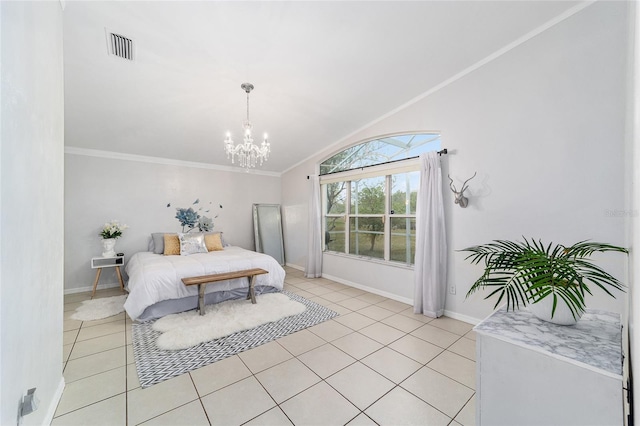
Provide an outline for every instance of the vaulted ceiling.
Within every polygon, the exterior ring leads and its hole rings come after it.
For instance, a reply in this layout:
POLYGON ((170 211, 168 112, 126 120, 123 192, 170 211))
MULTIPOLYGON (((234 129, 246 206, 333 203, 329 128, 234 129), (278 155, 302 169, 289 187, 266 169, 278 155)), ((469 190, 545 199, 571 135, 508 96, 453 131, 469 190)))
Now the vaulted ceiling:
POLYGON ((251 120, 258 135, 268 131, 273 154, 262 170, 281 172, 430 89, 572 7, 578 2, 538 1, 473 1, 288 2, 284 1, 234 2, 69 1, 64 12, 65 120, 65 145, 73 147, 230 166, 222 147, 226 130, 239 139, 246 110, 246 95, 239 85, 247 80, 256 86, 251 95, 251 120), (114 32, 133 39, 135 47, 133 62, 108 54, 106 32, 114 32))

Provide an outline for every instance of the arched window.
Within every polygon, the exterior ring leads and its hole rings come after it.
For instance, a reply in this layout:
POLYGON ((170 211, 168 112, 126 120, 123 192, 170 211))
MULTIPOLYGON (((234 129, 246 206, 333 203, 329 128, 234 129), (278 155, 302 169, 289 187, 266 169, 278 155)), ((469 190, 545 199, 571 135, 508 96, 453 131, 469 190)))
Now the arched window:
POLYGON ((320 168, 323 202, 324 250, 393 262, 399 262, 410 265, 414 263, 415 249, 416 200, 419 182, 419 167, 417 157, 420 153, 440 150, 440 135, 436 133, 394 135, 364 142, 343 150, 321 163, 320 168))

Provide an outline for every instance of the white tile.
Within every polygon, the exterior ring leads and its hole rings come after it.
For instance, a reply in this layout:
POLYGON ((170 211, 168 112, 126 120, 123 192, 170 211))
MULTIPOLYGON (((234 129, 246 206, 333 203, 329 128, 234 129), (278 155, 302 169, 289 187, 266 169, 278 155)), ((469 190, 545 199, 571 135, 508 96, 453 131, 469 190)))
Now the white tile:
POLYGON ((458 413, 475 392, 473 390, 427 367, 424 367, 400 384, 402 387, 452 418, 458 413))
POLYGON ((328 342, 337 339, 353 332, 353 330, 333 320, 330 320, 306 329, 328 342))
POLYGON ((472 330, 473 326, 474 325, 444 316, 435 319, 428 324, 445 330, 455 334, 461 336, 467 333, 472 330))
POLYGON ((393 388, 395 384, 361 363, 356 362, 326 379, 327 384, 328 383, 345 397, 353 404, 361 410, 365 409, 374 402, 393 388))
POLYGON ((374 340, 359 333, 353 333, 333 341, 332 344, 356 359, 360 359, 368 355, 381 348, 383 345, 375 341, 374 340))
POLYGON ((120 320, 98 325, 87 327, 83 327, 79 332, 77 340, 82 341, 98 337, 121 332, 125 330, 125 320, 120 320))
POLYGON ((476 412, 475 399, 474 395, 469 401, 457 415, 454 419, 463 426, 475 426, 476 422, 475 423, 476 412))
POLYGON ((70 383, 80 379, 114 369, 126 365, 126 349, 123 347, 114 349, 68 361, 63 374, 66 383, 70 383))
POLYGON ((427 366, 440 373, 469 387, 475 390, 476 378, 476 366, 475 362, 454 353, 448 351, 444 351, 439 355, 427 364, 427 366))
POLYGON ((199 400, 194 401, 179 407, 145 422, 141 425, 150 426, 209 426, 209 422, 202 405, 199 400))
POLYGON ((305 353, 299 356, 298 359, 304 363, 308 367, 321 377, 325 378, 338 371, 355 362, 356 360, 329 343, 305 353))
POLYGON ((197 399, 198 395, 189 374, 184 374, 144 389, 138 388, 128 392, 127 397, 128 419, 128 424, 135 425, 170 411, 175 408, 197 399))
POLYGON ((464 335, 464 337, 474 341, 476 341, 476 332, 472 330, 468 332, 464 335))
POLYGON ((444 349, 418 338, 410 335, 406 335, 400 339, 390 344, 389 347, 394 350, 420 363, 425 364, 430 361, 442 352, 444 349))
POLYGON ((90 425, 101 426, 122 425, 126 424, 126 398, 124 393, 123 393, 71 412, 53 419, 52 426, 85 426, 90 425))
POLYGON ((222 425, 241 424, 269 410, 275 406, 274 401, 254 377, 250 377, 233 384, 201 398, 209 419, 212 425, 222 425))
POLYGON ((331 289, 327 288, 323 286, 317 286, 307 289, 306 291, 316 296, 322 296, 325 294, 335 292, 331 289))
POLYGON ((381 322, 404 332, 409 333, 420 327, 424 325, 424 323, 400 314, 394 315, 383 319, 381 322))
POLYGON ((352 297, 354 297, 362 295, 367 293, 366 291, 355 288, 350 287, 342 290, 339 290, 343 293, 352 297))
POLYGON ((83 341, 76 342, 70 357, 71 360, 83 357, 105 351, 121 347, 125 345, 125 332, 120 332, 83 341))
POLYGON ((139 379, 135 363, 133 364, 128 364, 126 367, 127 376, 126 379, 127 387, 127 391, 141 387, 140 386, 139 379))
POLYGON ((387 325, 382 323, 378 322, 364 328, 359 331, 362 334, 385 345, 387 345, 396 340, 406 335, 405 333, 387 325))
POLYGON ((476 341, 462 337, 448 348, 448 350, 471 360, 474 361, 476 360, 476 341))
POLYGON ((63 362, 65 362, 68 360, 71 353, 74 345, 73 344, 69 344, 67 345, 63 345, 63 362))
POLYGON ((83 303, 79 302, 75 302, 71 303, 65 303, 64 306, 64 312, 76 311, 75 310, 83 303))
POLYGON ((340 323, 356 331, 372 324, 376 322, 376 321, 368 317, 356 312, 353 312, 334 319, 335 321, 340 323))
POLYGON ((319 382, 320 378, 316 374, 297 359, 294 358, 259 373, 255 376, 277 403, 281 403, 289 398, 319 382))
POLYGON ((441 347, 446 348, 455 342, 460 336, 436 327, 431 326, 430 322, 415 330, 410 334, 414 336, 441 347))
POLYGON ((357 298, 372 304, 380 303, 381 302, 387 300, 387 298, 386 297, 371 293, 366 293, 355 297, 357 298))
POLYGON ((83 329, 85 327, 90 327, 107 323, 121 320, 125 320, 126 316, 126 312, 122 312, 122 313, 105 318, 98 320, 88 321, 84 321, 83 325, 83 329))
POLYGON ((283 412, 279 407, 275 407, 270 410, 264 413, 248 422, 243 425, 245 426, 288 426, 292 424, 283 412))
POLYGON ((79 329, 82 324, 82 321, 78 320, 68 319, 64 319, 63 326, 63 331, 66 331, 75 330, 79 329))
POLYGON ((351 296, 346 295, 342 293, 335 291, 334 292, 323 294, 322 297, 326 299, 335 303, 341 301, 351 298, 351 296))
POLYGON ((76 338, 79 332, 79 330, 71 330, 69 331, 63 332, 63 345, 67 345, 72 344, 76 341, 76 338))
POLYGON ((355 418, 346 425, 351 426, 377 426, 377 424, 366 415, 362 413, 355 418))
POLYGON ((277 342, 293 355, 297 356, 303 353, 325 344, 325 341, 316 335, 305 329, 299 331, 278 339, 277 342))
POLYGON ((352 310, 359 310, 367 307, 371 304, 360 299, 354 298, 349 298, 351 299, 347 299, 337 302, 337 304, 338 304, 352 310))
POLYGON ((394 315, 394 312, 388 310, 374 305, 369 306, 358 310, 359 313, 366 316, 371 318, 377 321, 379 321, 390 316, 394 315))
POLYGON ((342 306, 338 305, 334 303, 325 307, 329 308, 340 315, 348 314, 348 313, 352 312, 352 311, 342 306))
POLYGON ((191 376, 198 392, 201 397, 236 382, 251 376, 251 372, 236 354, 234 356, 221 360, 200 368, 193 370, 189 373, 191 376))
POLYGON ((354 418, 359 414, 359 410, 336 391, 324 382, 320 382, 309 389, 299 394, 280 405, 281 408, 295 425, 341 425, 345 424, 354 418))
POLYGON ((59 416, 100 401, 125 392, 125 368, 122 367, 117 369, 85 378, 71 383, 66 384, 63 394, 57 408, 55 416, 59 416))
POLYGON ((326 307, 333 304, 334 303, 330 301, 325 299, 320 296, 316 296, 307 298, 309 300, 314 302, 318 304, 326 307))
POLYGON ((411 308, 411 306, 405 303, 389 299, 384 301, 383 301, 376 304, 376 306, 398 313, 403 311, 409 308, 411 308))
POLYGON ((444 426, 448 425, 451 419, 415 396, 403 389, 397 387, 379 400, 364 412, 377 423, 381 425, 414 425, 421 426, 425 425, 434 426, 444 426))
POLYGON ((238 355, 247 366, 253 373, 256 373, 271 367, 292 358, 292 355, 275 341, 267 343, 239 354, 238 355))
POLYGON ((385 347, 362 359, 361 362, 396 383, 400 383, 423 366, 422 364, 391 349, 385 347))

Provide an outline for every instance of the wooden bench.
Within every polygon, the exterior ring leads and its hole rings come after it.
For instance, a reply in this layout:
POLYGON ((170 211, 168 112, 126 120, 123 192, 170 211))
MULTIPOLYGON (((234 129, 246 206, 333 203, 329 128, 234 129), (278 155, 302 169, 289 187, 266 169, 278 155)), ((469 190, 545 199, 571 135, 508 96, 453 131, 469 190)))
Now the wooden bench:
POLYGON ((252 268, 254 269, 243 270, 231 272, 214 274, 194 277, 182 278, 182 281, 185 286, 198 285, 199 298, 198 303, 198 307, 200 315, 204 315, 205 311, 204 307, 205 307, 204 297, 206 285, 212 283, 245 277, 249 278, 249 288, 247 296, 247 299, 251 299, 252 304, 256 303, 254 288, 254 282, 255 276, 269 273, 266 270, 258 268, 252 268))

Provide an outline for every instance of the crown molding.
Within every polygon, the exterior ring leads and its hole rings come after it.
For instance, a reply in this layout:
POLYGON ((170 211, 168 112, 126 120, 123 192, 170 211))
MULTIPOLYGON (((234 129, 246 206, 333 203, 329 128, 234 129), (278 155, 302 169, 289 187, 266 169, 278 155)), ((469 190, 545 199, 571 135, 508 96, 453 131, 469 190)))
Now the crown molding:
POLYGON ((167 158, 138 155, 108 151, 98 150, 69 146, 65 146, 64 150, 65 154, 86 156, 118 160, 130 161, 146 163, 168 165, 195 168, 229 172, 238 173, 245 173, 264 176, 276 177, 280 178, 282 173, 257 170, 253 169, 247 170, 237 167, 225 166, 207 163, 195 162, 171 159, 167 158))

